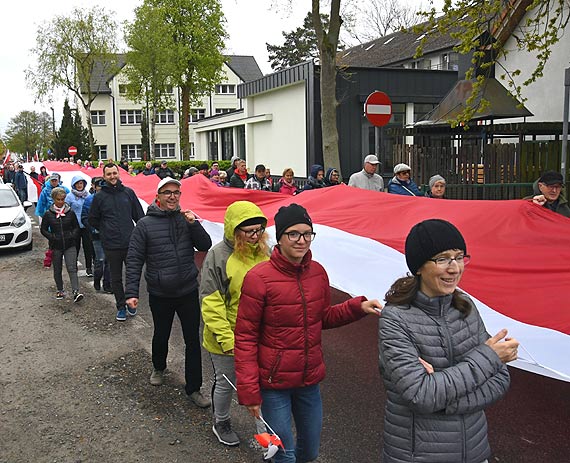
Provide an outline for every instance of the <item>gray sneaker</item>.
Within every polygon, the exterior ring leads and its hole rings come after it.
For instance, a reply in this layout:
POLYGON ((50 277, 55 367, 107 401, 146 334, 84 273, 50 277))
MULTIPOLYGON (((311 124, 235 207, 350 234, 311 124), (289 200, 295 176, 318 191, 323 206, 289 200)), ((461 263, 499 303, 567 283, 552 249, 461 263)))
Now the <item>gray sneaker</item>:
POLYGON ((211 406, 211 401, 200 392, 202 391, 195 391, 190 395, 190 399, 194 402, 194 404, 201 408, 206 408, 211 406))
POLYGON ((230 419, 224 421, 218 422, 214 424, 212 429, 219 441, 221 443, 228 446, 237 446, 240 442, 239 438, 232 428, 230 419))
POLYGON ((160 386, 163 384, 164 380, 164 371, 154 369, 150 377, 150 384, 154 386, 160 386))

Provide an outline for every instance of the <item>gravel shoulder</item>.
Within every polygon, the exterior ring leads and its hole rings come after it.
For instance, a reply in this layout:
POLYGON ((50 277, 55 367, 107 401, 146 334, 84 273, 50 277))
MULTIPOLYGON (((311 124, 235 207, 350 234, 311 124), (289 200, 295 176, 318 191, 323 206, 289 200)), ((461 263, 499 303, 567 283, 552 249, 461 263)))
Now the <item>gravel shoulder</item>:
MULTIPOLYGON (((0 252, 0 320, 0 355, 3 363, 0 372, 0 463, 57 462, 206 462, 242 462, 261 461, 261 451, 250 448, 248 441, 253 435, 254 426, 241 407, 233 407, 236 429, 244 440, 238 448, 228 448, 219 444, 211 431, 211 412, 197 407, 187 399, 183 385, 182 341, 179 326, 173 328, 166 383, 161 387, 153 387, 148 382, 151 366, 149 350, 152 332, 150 312, 144 303, 140 314, 126 322, 115 322, 113 296, 95 292, 90 278, 80 275, 80 283, 86 299, 75 305, 69 297, 62 301, 54 300, 55 288, 51 269, 43 269, 42 265, 46 242, 35 228, 34 233, 34 250, 27 252, 0 252)), ((204 390, 209 393, 212 382, 212 373, 208 358, 204 353, 204 390)), ((64 283, 68 280, 64 269, 64 283)))

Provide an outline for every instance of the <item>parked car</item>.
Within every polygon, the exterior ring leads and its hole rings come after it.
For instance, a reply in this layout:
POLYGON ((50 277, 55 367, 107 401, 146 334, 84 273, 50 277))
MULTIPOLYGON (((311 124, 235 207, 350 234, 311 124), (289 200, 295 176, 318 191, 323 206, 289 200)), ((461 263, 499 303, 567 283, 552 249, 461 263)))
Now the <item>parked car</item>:
POLYGON ((28 201, 21 202, 11 185, 4 184, 0 184, 0 249, 15 248, 23 248, 26 250, 31 250, 33 245, 32 238, 32 223, 30 217, 26 214, 26 210, 33 204, 28 201))

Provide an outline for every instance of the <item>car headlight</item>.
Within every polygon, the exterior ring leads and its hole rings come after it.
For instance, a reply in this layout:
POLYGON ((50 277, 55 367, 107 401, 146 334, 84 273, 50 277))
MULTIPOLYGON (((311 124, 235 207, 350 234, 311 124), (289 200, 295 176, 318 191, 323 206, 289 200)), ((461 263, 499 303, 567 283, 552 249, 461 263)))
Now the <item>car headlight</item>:
POLYGON ((24 213, 20 212, 17 216, 12 222, 11 225, 17 228, 21 227, 22 226, 26 223, 26 221, 24 213))

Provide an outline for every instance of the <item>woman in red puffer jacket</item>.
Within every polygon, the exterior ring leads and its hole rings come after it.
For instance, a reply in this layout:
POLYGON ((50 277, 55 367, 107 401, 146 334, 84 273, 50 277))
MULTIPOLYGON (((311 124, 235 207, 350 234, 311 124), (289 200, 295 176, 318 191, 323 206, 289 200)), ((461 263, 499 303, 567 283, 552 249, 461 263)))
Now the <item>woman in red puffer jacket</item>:
POLYGON ((381 304, 376 300, 367 300, 362 295, 331 307, 329 280, 323 267, 311 259, 310 245, 315 236, 309 215, 302 206, 292 204, 280 209, 275 217, 277 245, 274 249, 269 261, 259 264, 248 272, 243 282, 235 332, 235 363, 239 402, 247 407, 253 416, 259 417, 261 409, 265 420, 280 437, 284 448, 276 454, 275 463, 290 463, 312 461, 318 456, 322 423, 322 406, 319 384, 325 377, 321 340, 322 329, 338 327, 360 319, 369 313, 378 314, 381 304), (295 421, 298 437, 295 443, 291 425, 291 412, 295 421))

